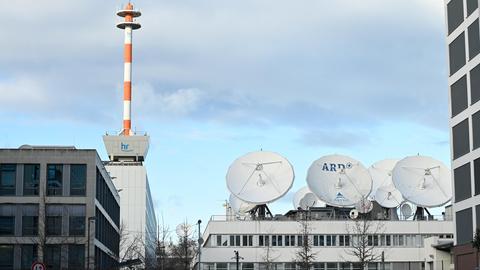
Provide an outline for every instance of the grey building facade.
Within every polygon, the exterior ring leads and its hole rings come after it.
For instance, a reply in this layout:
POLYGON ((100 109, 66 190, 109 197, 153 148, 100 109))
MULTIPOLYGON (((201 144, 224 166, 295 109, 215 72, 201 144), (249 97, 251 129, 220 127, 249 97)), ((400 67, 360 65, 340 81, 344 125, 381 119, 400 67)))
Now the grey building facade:
POLYGON ((480 227, 480 109, 480 61, 479 0, 445 0, 446 24, 448 59, 448 75, 450 110, 451 152, 454 191, 453 204, 455 227, 455 240, 454 257, 456 269, 475 269, 478 260, 471 243, 475 230, 480 227))
POLYGON ((90 269, 117 269, 120 237, 120 203, 118 193, 95 150, 80 150, 73 147, 47 147, 23 146, 17 149, 0 149, 0 269, 31 269, 32 262, 39 261, 44 263, 48 269, 86 269, 88 264, 90 269))

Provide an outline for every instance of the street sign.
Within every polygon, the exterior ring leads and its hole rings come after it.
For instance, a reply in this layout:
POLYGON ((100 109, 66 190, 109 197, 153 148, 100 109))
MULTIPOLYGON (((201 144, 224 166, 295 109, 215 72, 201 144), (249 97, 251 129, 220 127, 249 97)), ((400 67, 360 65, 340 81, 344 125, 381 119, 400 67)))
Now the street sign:
POLYGON ((46 268, 44 264, 40 262, 34 262, 32 265, 31 270, 46 270, 46 268))

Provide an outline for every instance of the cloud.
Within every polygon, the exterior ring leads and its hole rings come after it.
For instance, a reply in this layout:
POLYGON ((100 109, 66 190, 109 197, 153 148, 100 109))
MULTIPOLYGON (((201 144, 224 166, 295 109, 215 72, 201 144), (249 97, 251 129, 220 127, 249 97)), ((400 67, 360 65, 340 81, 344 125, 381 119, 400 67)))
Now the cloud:
POLYGON ((313 129, 305 132, 302 135, 300 142, 310 146, 325 146, 343 148, 353 147, 361 145, 367 145, 371 143, 371 137, 372 135, 367 132, 358 131, 358 130, 353 131, 342 129, 313 129))
MULTIPOLYGON (((359 1, 345 0, 331 2, 315 1, 294 2, 273 0, 230 2, 211 0, 201 2, 189 1, 147 1, 138 3, 144 14, 139 19, 143 27, 134 33, 134 72, 133 113, 139 117, 161 122, 173 119, 214 122, 229 125, 255 125, 261 127, 272 125, 292 126, 305 130, 304 141, 313 144, 317 126, 325 124, 342 134, 341 126, 373 125, 386 121, 410 121, 441 130, 446 128, 448 119, 443 2, 431 0, 387 1, 377 0, 359 1)), ((94 1, 50 1, 39 4, 34 1, 15 1, 8 12, 0 11, 3 19, 16 23, 4 31, 7 42, 1 43, 0 69, 6 71, 0 78, 0 83, 30 82, 31 98, 37 97, 48 103, 49 111, 35 106, 30 112, 34 115, 61 115, 61 119, 107 123, 121 118, 121 95, 123 34, 113 26, 117 20, 114 10, 121 5, 94 1)), ((21 101, 17 99, 10 102, 13 111, 20 112, 21 101)), ((357 132, 353 128, 344 135, 357 132)))

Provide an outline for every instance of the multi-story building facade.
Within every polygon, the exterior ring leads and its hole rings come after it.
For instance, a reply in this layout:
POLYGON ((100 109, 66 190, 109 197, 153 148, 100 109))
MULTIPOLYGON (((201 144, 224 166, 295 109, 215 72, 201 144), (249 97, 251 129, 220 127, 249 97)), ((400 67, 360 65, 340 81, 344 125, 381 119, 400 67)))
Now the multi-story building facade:
POLYGON ((118 188, 121 199, 121 223, 122 229, 125 233, 120 252, 121 261, 135 259, 141 259, 146 269, 151 269, 155 267, 156 263, 156 257, 155 253, 156 249, 157 223, 146 169, 143 163, 146 157, 149 146, 149 136, 142 136, 107 135, 103 137, 110 161, 104 162, 106 169, 114 180, 115 187, 118 188))
MULTIPOLYGON (((239 270, 292 270, 299 269, 295 262, 299 261, 298 253, 304 244, 307 236, 311 247, 311 254, 315 254, 313 261, 313 270, 363 270, 359 264, 359 258, 351 254, 354 248, 353 242, 357 241, 355 246, 359 248, 358 241, 361 232, 368 240, 364 249, 373 249, 373 253, 377 258, 364 270, 422 270, 451 269, 450 248, 453 242, 453 222, 448 214, 423 220, 366 220, 371 229, 363 231, 357 231, 353 228, 357 225, 363 226, 363 221, 353 220, 348 217, 348 213, 342 215, 334 214, 334 208, 329 207, 312 210, 312 219, 308 221, 308 234, 305 234, 302 212, 291 211, 285 215, 277 215, 273 218, 261 219, 244 218, 240 219, 234 216, 212 216, 203 234, 204 243, 201 249, 201 270, 237 270, 234 250, 239 252, 240 260, 239 270), (381 256, 383 251, 383 263, 381 256)), ((197 259, 196 269, 199 269, 197 259)))
POLYGON ((116 269, 119 252, 119 225, 120 219, 119 196, 96 150, 76 149, 72 147, 45 147, 25 145, 17 149, 0 149, 0 269, 30 269, 33 262, 42 262, 50 269, 116 269))
POLYGON ((480 101, 480 57, 479 0, 445 0, 447 42, 448 54, 448 74, 451 138, 451 153, 453 176, 453 206, 455 225, 455 244, 454 253, 456 269, 474 269, 477 260, 471 244, 475 229, 480 227, 480 181, 480 101))

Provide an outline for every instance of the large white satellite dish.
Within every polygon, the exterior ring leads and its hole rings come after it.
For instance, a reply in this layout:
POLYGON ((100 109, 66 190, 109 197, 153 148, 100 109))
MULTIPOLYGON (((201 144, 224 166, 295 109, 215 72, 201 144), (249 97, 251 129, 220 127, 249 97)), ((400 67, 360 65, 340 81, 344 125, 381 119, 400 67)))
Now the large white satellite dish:
POLYGON ((390 185, 384 186, 379 187, 376 192, 374 196, 377 203, 383 207, 388 208, 395 208, 399 206, 404 200, 402 195, 400 191, 396 189, 392 182, 390 185))
POLYGON ((242 214, 246 213, 254 208, 257 205, 243 201, 232 194, 230 194, 229 201, 230 206, 235 213, 242 214))
POLYGON ((372 190, 369 197, 372 199, 375 199, 375 194, 378 188, 382 186, 388 186, 393 184, 392 180, 392 176, 393 170, 398 160, 394 159, 386 159, 377 162, 371 165, 368 170, 372 178, 372 190))
POLYGON ((185 223, 181 223, 176 226, 176 231, 177 235, 181 237, 185 237, 190 235, 190 225, 185 223))
POLYGON ((246 202, 259 205, 271 202, 281 197, 286 194, 293 184, 294 176, 293 168, 287 159, 276 153, 263 151, 249 153, 235 160, 229 168, 226 176, 227 186, 230 191, 233 195, 246 202))
POLYGON ((296 192, 294 196, 293 201, 294 209, 296 209, 300 208, 306 210, 306 208, 313 207, 324 207, 325 203, 320 200, 309 188, 305 186, 296 192))
POLYGON ((401 193, 406 200, 420 207, 435 207, 443 205, 451 200, 452 194, 451 178, 449 169, 441 162, 430 157, 422 156, 411 156, 400 160, 396 165, 393 171, 393 176, 392 180, 396 187, 401 193))
POLYGON ((321 158, 313 162, 308 171, 307 178, 307 182, 308 186, 312 192, 329 205, 343 207, 352 207, 358 202, 370 194, 372 183, 371 177, 366 168, 358 161, 349 157, 341 155, 329 155, 321 158))

